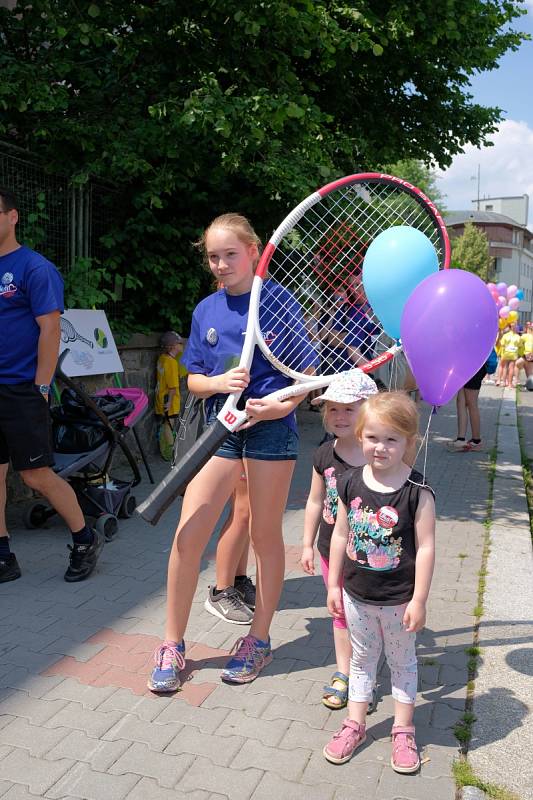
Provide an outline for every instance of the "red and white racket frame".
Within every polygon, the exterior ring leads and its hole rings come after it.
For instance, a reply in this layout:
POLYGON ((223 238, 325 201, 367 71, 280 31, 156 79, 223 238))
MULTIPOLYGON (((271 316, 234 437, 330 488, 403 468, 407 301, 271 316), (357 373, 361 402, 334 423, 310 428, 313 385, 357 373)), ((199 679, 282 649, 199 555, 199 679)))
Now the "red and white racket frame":
MULTIPOLYGON (((256 345, 276 369, 295 382, 291 385, 268 396, 282 401, 327 386, 335 375, 309 375, 289 368, 278 360, 266 344, 259 325, 260 294, 273 256, 279 244, 311 208, 335 191, 356 183, 379 184, 389 184, 411 195, 426 211, 433 221, 441 247, 440 268, 448 268, 450 263, 450 244, 445 224, 435 204, 417 188, 408 182, 391 175, 379 173, 361 173, 348 176, 328 184, 307 197, 291 211, 271 236, 261 255, 252 284, 247 324, 239 366, 250 370, 256 345)), ((182 494, 188 484, 220 446, 229 434, 245 423, 247 418, 246 411, 237 407, 241 392, 229 395, 214 424, 209 426, 191 449, 188 455, 172 468, 167 476, 137 510, 150 524, 156 524, 163 512, 178 495, 182 494)), ((364 372, 371 372, 391 360, 401 349, 401 344, 397 343, 360 367, 364 372)))

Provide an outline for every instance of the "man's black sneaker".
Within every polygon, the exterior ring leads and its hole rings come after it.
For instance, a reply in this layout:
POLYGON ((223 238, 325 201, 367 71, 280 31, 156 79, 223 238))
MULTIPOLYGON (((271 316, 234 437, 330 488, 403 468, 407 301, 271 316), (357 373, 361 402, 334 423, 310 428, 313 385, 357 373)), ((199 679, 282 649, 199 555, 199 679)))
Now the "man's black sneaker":
POLYGON ((65 581, 70 582, 78 582, 87 578, 93 571, 96 565, 97 560, 104 545, 105 540, 104 535, 93 529, 94 539, 90 545, 67 545, 71 551, 69 561, 69 565, 64 576, 65 581))
POLYGON ((247 606, 251 611, 255 611, 256 595, 256 588, 251 579, 247 575, 241 579, 235 580, 235 588, 240 596, 245 606, 247 606))
POLYGON ((250 625, 253 618, 253 614, 249 608, 244 604, 237 590, 233 587, 229 587, 215 594, 215 587, 209 587, 209 591, 208 596, 204 604, 205 609, 210 613, 229 623, 244 625, 250 625))
POLYGON ((0 559, 0 583, 16 580, 21 577, 21 571, 14 553, 10 553, 6 559, 0 559))

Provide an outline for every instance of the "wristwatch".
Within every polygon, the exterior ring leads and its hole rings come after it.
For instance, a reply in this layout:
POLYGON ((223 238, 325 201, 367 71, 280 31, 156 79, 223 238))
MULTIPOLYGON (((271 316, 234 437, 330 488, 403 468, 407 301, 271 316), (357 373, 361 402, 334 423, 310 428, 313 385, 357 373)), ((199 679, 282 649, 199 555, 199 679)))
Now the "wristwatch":
POLYGON ((45 384, 36 385, 39 391, 42 395, 47 397, 49 395, 50 391, 50 386, 45 384))

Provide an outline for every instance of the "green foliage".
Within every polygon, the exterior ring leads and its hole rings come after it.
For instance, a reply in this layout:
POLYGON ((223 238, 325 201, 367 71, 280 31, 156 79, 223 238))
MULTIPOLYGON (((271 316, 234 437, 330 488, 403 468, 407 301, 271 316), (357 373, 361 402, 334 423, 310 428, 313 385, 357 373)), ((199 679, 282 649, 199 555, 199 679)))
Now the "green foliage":
POLYGON ((486 282, 491 278, 492 260, 489 254, 489 243, 486 234, 472 223, 467 222, 462 236, 452 239, 452 266, 472 272, 477 275, 486 282))
POLYGON ((66 307, 87 309, 103 307, 108 301, 117 299, 115 293, 111 288, 111 274, 107 269, 88 258, 78 258, 64 276, 66 307))
POLYGON ((458 787, 471 786, 476 787, 486 794, 488 798, 495 800, 521 800, 517 795, 495 784, 483 781, 476 776, 471 766, 464 756, 455 760, 452 766, 455 782, 458 787))
MULTIPOLYGON (((104 272, 117 272, 124 280, 122 312, 127 325, 184 328, 199 296, 211 285, 190 245, 213 216, 227 210, 245 211, 262 237, 267 236, 291 206, 318 185, 343 174, 410 160, 447 166, 466 143, 482 144, 501 118, 500 109, 477 106, 468 93, 468 79, 475 74, 495 68, 503 53, 517 49, 524 37, 511 26, 523 12, 519 3, 508 0, 421 0, 361 1, 355 6, 334 0, 228 0, 224 2, 171 0, 19 0, 13 9, 0 8, 0 72, 0 136, 41 156, 48 169, 72 176, 80 186, 93 178, 111 183, 118 191, 115 207, 118 219, 105 238, 109 254, 104 272)), ((93 290, 109 291, 107 275, 102 275, 93 290)))
POLYGON ((418 188, 432 200, 438 208, 441 213, 445 212, 444 196, 437 187, 435 172, 421 161, 416 159, 403 159, 385 166, 383 170, 389 173, 409 182, 418 188))

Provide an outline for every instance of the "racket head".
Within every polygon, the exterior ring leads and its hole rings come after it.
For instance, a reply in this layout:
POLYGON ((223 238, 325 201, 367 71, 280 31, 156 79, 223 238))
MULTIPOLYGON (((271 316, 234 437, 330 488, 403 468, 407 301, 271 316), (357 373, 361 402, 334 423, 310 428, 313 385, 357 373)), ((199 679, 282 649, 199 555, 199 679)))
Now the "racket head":
POLYGON ((433 202, 407 181, 382 173, 363 173, 345 177, 323 187, 300 203, 285 219, 271 237, 258 264, 256 275, 262 282, 256 313, 257 343, 267 359, 286 375, 301 381, 317 370, 325 378, 358 365, 366 371, 391 359, 397 350, 396 344, 386 333, 367 301, 362 281, 363 260, 369 246, 380 233, 395 226, 410 226, 424 233, 434 246, 440 268, 449 268, 450 244, 444 222, 433 202))

